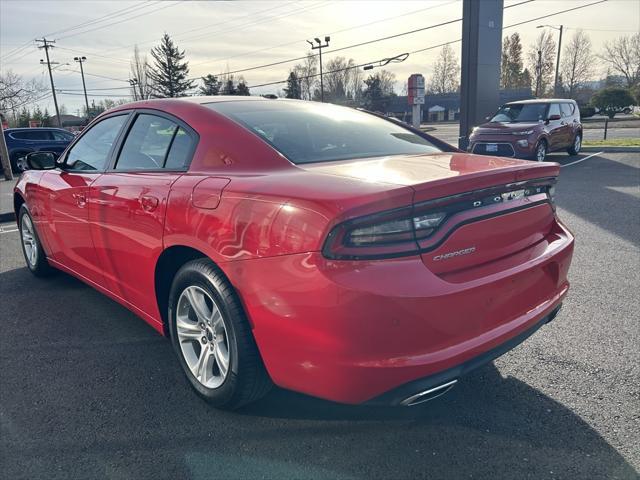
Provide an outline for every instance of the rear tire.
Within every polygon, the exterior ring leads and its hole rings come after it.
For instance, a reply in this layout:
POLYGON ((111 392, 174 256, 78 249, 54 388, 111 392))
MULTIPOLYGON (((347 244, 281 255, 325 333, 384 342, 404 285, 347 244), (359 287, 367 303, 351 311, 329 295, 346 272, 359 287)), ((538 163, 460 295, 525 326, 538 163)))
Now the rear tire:
POLYGON ((572 156, 578 155, 581 149, 581 145, 582 137, 581 133, 578 133, 574 139, 572 146, 568 148, 567 152, 572 156))
POLYGON ((185 263, 176 274, 171 287, 169 299, 169 328, 172 343, 180 364, 192 386, 200 396, 216 407, 224 409, 235 409, 259 399, 269 391, 272 384, 264 367, 249 324, 235 291, 215 264, 207 259, 198 259, 185 263))
POLYGON ((34 226, 33 220, 25 204, 20 207, 18 218, 18 224, 21 240, 22 251, 28 268, 32 274, 38 277, 46 277, 51 275, 56 271, 49 264, 34 226))

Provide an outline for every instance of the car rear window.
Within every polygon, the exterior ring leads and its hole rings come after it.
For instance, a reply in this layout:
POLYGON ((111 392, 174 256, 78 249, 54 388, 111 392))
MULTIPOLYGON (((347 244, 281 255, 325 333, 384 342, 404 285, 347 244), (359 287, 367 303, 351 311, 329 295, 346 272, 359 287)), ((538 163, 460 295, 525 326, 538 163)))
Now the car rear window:
POLYGON ((405 154, 428 154, 442 151, 426 139, 401 126, 373 115, 350 108, 313 102, 266 100, 208 103, 206 106, 232 119, 257 135, 280 152, 292 162, 297 164, 405 154))
POLYGON ((537 122, 537 121, 546 119, 546 112, 548 104, 544 103, 529 103, 525 104, 509 104, 502 106, 491 120, 493 122, 515 123, 524 122, 537 122))

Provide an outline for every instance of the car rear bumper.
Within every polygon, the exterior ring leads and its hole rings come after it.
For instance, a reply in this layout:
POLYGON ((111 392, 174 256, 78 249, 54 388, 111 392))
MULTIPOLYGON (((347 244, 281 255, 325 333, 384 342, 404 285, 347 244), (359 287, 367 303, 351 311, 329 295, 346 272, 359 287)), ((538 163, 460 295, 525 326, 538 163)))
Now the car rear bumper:
POLYGON ((559 222, 549 237, 535 245, 500 260, 498 270, 495 262, 485 270, 475 266, 472 275, 438 276, 427 269, 419 256, 373 261, 329 261, 316 252, 227 263, 222 267, 238 290, 253 328, 257 344, 272 380, 279 386, 334 401, 355 404, 371 401, 401 402, 403 394, 465 373, 474 365, 503 353, 519 343, 517 339, 552 317, 568 291, 567 273, 573 252, 573 237, 559 222))

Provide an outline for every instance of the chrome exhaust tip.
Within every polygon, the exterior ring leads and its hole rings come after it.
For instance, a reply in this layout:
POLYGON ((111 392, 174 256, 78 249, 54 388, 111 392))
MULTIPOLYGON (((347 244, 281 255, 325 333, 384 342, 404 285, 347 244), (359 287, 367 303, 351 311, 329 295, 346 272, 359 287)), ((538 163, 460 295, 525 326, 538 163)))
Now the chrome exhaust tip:
POLYGON ((408 397, 399 403, 404 406, 412 406, 417 405, 436 398, 444 394, 450 390, 457 382, 457 378, 448 382, 429 389, 415 394, 408 397))

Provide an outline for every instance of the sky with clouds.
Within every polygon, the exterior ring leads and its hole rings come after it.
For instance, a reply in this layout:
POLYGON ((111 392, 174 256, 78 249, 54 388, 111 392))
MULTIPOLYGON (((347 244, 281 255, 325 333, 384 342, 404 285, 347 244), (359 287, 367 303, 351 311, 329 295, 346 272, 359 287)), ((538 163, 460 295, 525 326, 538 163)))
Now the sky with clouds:
MULTIPOLYGON (((84 104, 78 64, 73 61, 74 56, 86 56, 85 70, 87 87, 92 99, 125 97, 128 93, 129 62, 135 43, 145 53, 157 43, 164 32, 170 34, 186 55, 193 77, 248 68, 303 56, 308 50, 307 38, 331 35, 330 46, 323 57, 325 61, 338 55, 353 59, 358 64, 377 60, 459 39, 461 34, 461 21, 399 37, 331 53, 335 49, 462 18, 462 0, 391 1, 387 0, 351 1, 306 0, 302 1, 179 1, 171 0, 131 1, 47 0, 0 0, 0 70, 10 70, 27 78, 37 78, 49 85, 46 70, 39 62, 45 53, 36 48, 34 39, 45 37, 57 41, 50 57, 56 63, 54 73, 56 88, 68 92, 60 95, 59 100, 72 114, 84 104)), ((590 35, 596 53, 601 51, 604 42, 640 31, 640 0, 610 0, 603 3, 504 30, 504 35, 519 31, 526 49, 540 31, 536 26, 542 24, 565 25, 565 39, 580 27, 590 35)), ((596 0, 535 0, 519 5, 523 0, 505 0, 505 6, 515 5, 504 11, 504 26, 590 3, 596 0)), ((406 61, 387 67, 397 75, 399 92, 410 73, 423 73, 428 79, 439 50, 435 48, 411 55, 406 61)), ((294 62, 242 72, 249 86, 285 79, 294 62)), ((280 85, 252 89, 253 94, 277 93, 280 85)), ((41 102, 41 107, 54 110, 51 98, 41 102)), ((604 74, 602 65, 598 64, 595 69, 604 74)), ((459 54, 460 43, 452 45, 459 54)))

